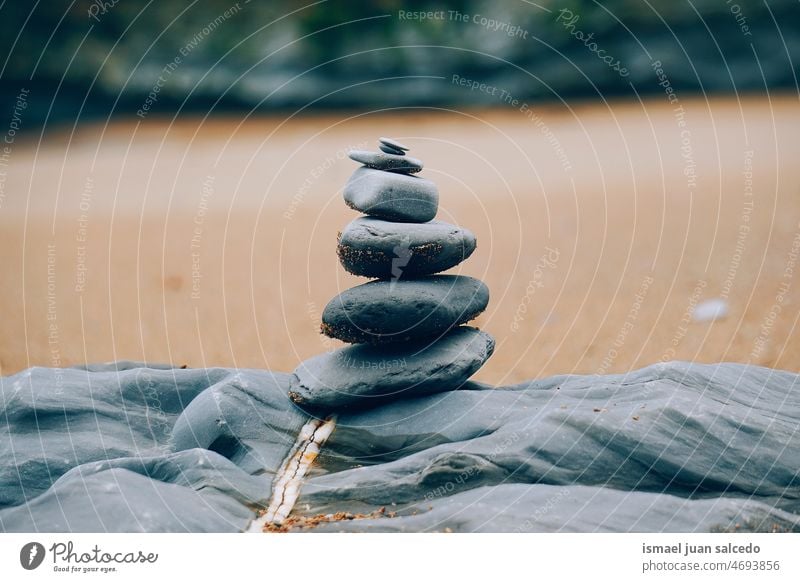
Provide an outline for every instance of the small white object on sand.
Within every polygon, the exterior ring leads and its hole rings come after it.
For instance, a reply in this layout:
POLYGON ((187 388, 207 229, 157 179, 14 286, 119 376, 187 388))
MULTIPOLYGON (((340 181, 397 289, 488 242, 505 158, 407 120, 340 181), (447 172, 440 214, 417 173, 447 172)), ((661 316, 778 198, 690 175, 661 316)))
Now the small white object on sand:
POLYGON ((724 318, 728 315, 728 304, 726 300, 720 298, 716 298, 700 302, 693 311, 692 315, 695 322, 702 322, 711 321, 724 318))

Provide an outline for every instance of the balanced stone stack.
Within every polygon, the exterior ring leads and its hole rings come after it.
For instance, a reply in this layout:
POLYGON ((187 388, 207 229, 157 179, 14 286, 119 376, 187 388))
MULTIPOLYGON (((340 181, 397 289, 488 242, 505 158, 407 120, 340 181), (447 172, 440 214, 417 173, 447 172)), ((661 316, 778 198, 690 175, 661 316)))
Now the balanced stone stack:
POLYGON ((379 142, 381 152, 351 151, 348 156, 363 165, 351 176, 342 193, 347 205, 366 215, 351 222, 340 235, 337 252, 343 267, 352 274, 377 279, 344 291, 328 303, 322 315, 321 333, 354 345, 306 360, 293 372, 289 394, 294 402, 310 408, 333 410, 374 405, 390 400, 458 389, 483 365, 493 352, 494 340, 488 333, 463 325, 485 310, 490 295, 485 283, 464 275, 436 275, 468 259, 476 247, 476 238, 469 230, 434 219, 438 209, 439 194, 435 183, 414 175, 424 168, 421 161, 405 154, 409 148, 394 140, 382 137, 379 142))

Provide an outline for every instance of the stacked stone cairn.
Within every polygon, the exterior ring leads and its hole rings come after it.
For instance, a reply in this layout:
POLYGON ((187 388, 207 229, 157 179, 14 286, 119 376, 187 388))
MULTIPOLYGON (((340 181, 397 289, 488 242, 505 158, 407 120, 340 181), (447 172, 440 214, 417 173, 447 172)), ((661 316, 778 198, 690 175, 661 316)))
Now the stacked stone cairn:
POLYGON ((289 395, 294 402, 308 408, 331 411, 372 406, 396 399, 458 389, 485 363, 494 350, 494 339, 483 331, 463 325, 485 310, 490 296, 486 284, 469 276, 435 274, 460 264, 476 249, 476 238, 469 230, 434 219, 438 210, 439 192, 434 182, 413 175, 423 170, 422 161, 406 155, 408 148, 392 139, 379 138, 380 152, 352 150, 348 157, 364 165, 356 170, 343 189, 345 204, 366 215, 353 221, 340 234, 337 251, 342 266, 351 274, 376 279, 344 291, 329 302, 322 315, 321 333, 354 345, 313 357, 299 365, 290 381, 289 395))

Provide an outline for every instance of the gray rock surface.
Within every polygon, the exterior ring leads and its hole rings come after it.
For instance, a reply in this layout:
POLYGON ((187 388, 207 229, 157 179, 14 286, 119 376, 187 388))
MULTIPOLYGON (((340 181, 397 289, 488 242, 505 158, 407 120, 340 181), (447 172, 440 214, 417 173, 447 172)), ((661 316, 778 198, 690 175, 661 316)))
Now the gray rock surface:
POLYGON ((421 178, 400 173, 386 172, 363 167, 355 171, 344 186, 343 197, 348 206, 365 214, 392 221, 405 222, 426 222, 432 220, 438 211, 439 193, 434 182, 421 178))
POLYGON ((0 458, 5 460, 0 466, 0 508, 20 504, 41 494, 67 471, 85 463, 125 457, 151 457, 196 446, 208 448, 230 457, 250 471, 276 470, 288 450, 305 418, 286 398, 289 375, 246 370, 154 368, 123 362, 119 364, 93 365, 90 370, 34 368, 0 380, 0 458))
POLYGON ((339 411, 346 408, 371 407, 394 400, 460 388, 490 357, 494 349, 494 339, 488 334, 471 327, 459 327, 433 342, 410 342, 397 345, 379 346, 364 345, 352 346, 314 357, 301 363, 295 371, 289 385, 289 397, 300 405, 322 410, 339 411))
POLYGON ((416 173, 420 172, 423 168, 423 163, 416 158, 404 155, 399 155, 383 152, 377 152, 362 150, 351 150, 347 155, 353 160, 361 163, 370 168, 389 172, 416 173))
POLYGON ((491 487, 482 487, 401 509, 396 517, 376 516, 366 519, 345 520, 322 524, 308 531, 327 532, 485 532, 536 533, 564 532, 646 532, 650 533, 719 532, 800 532, 800 516, 779 509, 770 501, 728 498, 691 499, 665 494, 623 491, 601 487, 505 484, 491 487))
POLYGON ((199 447, 216 451, 235 462, 240 467, 249 473, 270 472, 280 465, 294 441, 298 430, 306 420, 306 416, 296 409, 286 398, 290 376, 286 374, 272 374, 241 369, 206 389, 190 402, 174 423, 169 442, 170 450, 181 451, 199 447))
MULTIPOLYGON (((295 506, 295 515, 356 511, 370 513, 387 506, 383 517, 318 525, 318 531, 770 531, 797 530, 800 511, 800 377, 791 373, 737 364, 706 365, 672 362, 616 376, 558 376, 497 389, 469 381, 459 390, 408 399, 370 409, 342 414, 295 506)), ((79 369, 32 369, 0 380, 0 531, 242 531, 269 497, 278 459, 286 456, 306 415, 287 401, 289 376, 262 371, 159 369, 124 363, 79 369)))
POLYGON ((271 485, 271 476, 266 474, 255 476, 249 474, 221 455, 207 450, 193 449, 188 451, 154 457, 118 459, 87 463, 72 469, 60 478, 45 492, 28 503, 0 512, 0 531, 98 532, 241 532, 254 517, 254 506, 267 504, 271 485))
POLYGON ((444 334, 454 327, 471 320, 486 309, 489 299, 489 290, 484 283, 471 277, 456 275, 435 275, 411 280, 389 281, 372 281, 346 290, 335 297, 326 305, 322 315, 322 333, 349 343, 377 343, 398 342, 444 334))
POLYGON ((797 375, 739 364, 711 365, 672 363, 659 364, 620 376, 558 376, 499 389, 438 394, 340 418, 338 428, 326 445, 325 456, 351 459, 354 468, 313 478, 304 486, 302 503, 320 511, 333 499, 340 508, 348 501, 378 505, 410 503, 483 486, 513 483, 539 483, 563 486, 576 484, 670 494, 685 497, 728 496, 777 498, 794 511, 800 510, 800 394, 797 375))
POLYGON ((362 217, 350 222, 341 234, 337 249, 337 253, 344 268, 350 273, 366 277, 400 279, 437 273, 455 266, 470 256, 476 247, 476 236, 467 229, 436 220, 421 224, 390 222, 370 217, 362 217))

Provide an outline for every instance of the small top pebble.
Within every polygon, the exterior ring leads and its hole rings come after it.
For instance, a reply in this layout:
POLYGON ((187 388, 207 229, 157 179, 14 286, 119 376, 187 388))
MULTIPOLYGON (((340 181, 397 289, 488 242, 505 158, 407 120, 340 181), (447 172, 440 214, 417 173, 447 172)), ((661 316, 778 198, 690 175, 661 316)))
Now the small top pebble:
POLYGON ((419 160, 410 156, 360 150, 350 150, 348 156, 353 160, 361 163, 370 168, 391 172, 412 173, 417 173, 423 169, 423 163, 419 160))
MULTIPOLYGON (((402 155, 402 152, 409 151, 410 148, 390 138, 380 137, 379 140, 379 144, 386 147, 400 152, 399 156, 402 155)), ((381 150, 386 151, 382 147, 381 150)), ((392 153, 391 151, 386 153, 392 153)))
POLYGON ((405 155, 405 151, 398 149, 393 148, 382 143, 379 145, 379 149, 385 153, 402 156, 405 155))

